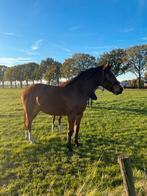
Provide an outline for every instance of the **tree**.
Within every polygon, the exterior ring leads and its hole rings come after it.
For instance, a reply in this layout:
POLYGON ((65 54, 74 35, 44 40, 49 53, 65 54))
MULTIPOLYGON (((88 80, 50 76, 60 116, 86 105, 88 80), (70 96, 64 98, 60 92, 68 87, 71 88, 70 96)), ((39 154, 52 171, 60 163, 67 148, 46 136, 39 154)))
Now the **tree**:
POLYGON ((14 67, 9 67, 5 70, 4 75, 4 79, 8 81, 10 81, 10 86, 12 89, 12 83, 15 79, 14 72, 14 67))
POLYGON ((77 71, 75 67, 74 66, 74 60, 71 58, 69 58, 65 60, 61 67, 61 72, 63 77, 67 78, 68 80, 72 78, 75 74, 77 71))
POLYGON ((39 64, 36 64, 35 68, 33 72, 33 76, 34 80, 42 80, 42 76, 41 69, 39 64))
POLYGON ((2 83, 2 88, 4 88, 4 73, 7 67, 3 65, 0 65, 0 80, 2 83))
POLYGON ((51 83, 58 84, 59 84, 59 79, 61 75, 60 71, 61 65, 61 63, 56 61, 55 60, 51 58, 47 58, 46 60, 42 60, 40 66, 40 70, 42 77, 43 78, 49 82, 47 83, 53 82, 51 83))
POLYGON ((141 81, 144 75, 146 69, 147 71, 147 44, 144 45, 136 46, 132 47, 127 50, 129 66, 129 71, 133 73, 137 76, 138 82, 138 87, 140 88, 143 86, 141 85, 142 83, 141 81))
MULTIPOLYGON (((132 79, 134 80, 130 80, 130 86, 134 88, 137 88, 139 83, 138 79, 132 79)), ((144 85, 144 81, 142 79, 141 81, 141 85, 143 86, 144 85)))
POLYGON ((92 68, 90 67, 95 67, 97 66, 95 57, 92 56, 88 54, 76 53, 78 54, 74 54, 72 57, 74 61, 75 65, 76 69, 77 67, 78 73, 87 69, 92 68))
POLYGON ((36 67, 40 66, 39 65, 33 62, 29 62, 31 63, 27 63, 22 65, 24 73, 24 79, 26 80, 26 84, 28 87, 28 82, 29 80, 33 81, 33 84, 36 77, 35 74, 36 74, 35 71, 36 67))
POLYGON ((24 80, 24 66, 22 65, 17 65, 15 68, 16 80, 20 82, 20 86, 22 89, 22 83, 24 80))
POLYGON ((144 77, 145 81, 147 81, 147 72, 145 72, 144 77))
POLYGON ((65 77, 69 79, 76 75, 80 72, 90 68, 91 67, 96 67, 97 65, 95 57, 92 56, 88 54, 78 53, 76 54, 75 54, 70 58, 66 59, 62 65, 62 72, 64 76, 65 77))
POLYGON ((60 71, 61 63, 54 61, 47 70, 44 77, 48 82, 48 83, 52 83, 58 85, 59 85, 59 80, 61 75, 60 71))
POLYGON ((50 66, 54 63, 54 59, 52 58, 48 58, 46 59, 41 61, 40 66, 40 71, 42 76, 40 77, 43 79, 47 70, 48 70, 50 66))
POLYGON ((13 69, 13 73, 15 84, 15 88, 17 88, 17 66, 14 66, 13 69))
POLYGON ((105 53, 102 55, 100 57, 97 62, 100 65, 106 65, 104 64, 108 63, 112 65, 112 69, 115 75, 118 76, 124 73, 128 70, 129 67, 128 66, 127 55, 126 50, 122 49, 117 49, 113 50, 109 52, 105 53))

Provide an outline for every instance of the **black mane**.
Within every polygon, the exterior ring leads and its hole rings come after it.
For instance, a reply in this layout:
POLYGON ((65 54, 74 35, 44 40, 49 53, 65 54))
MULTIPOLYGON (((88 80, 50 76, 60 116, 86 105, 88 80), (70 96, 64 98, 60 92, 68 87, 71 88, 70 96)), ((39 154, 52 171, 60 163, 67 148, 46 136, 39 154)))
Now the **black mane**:
POLYGON ((94 75, 95 75, 95 74, 98 70, 100 67, 95 67, 88 69, 84 71, 82 71, 76 76, 70 80, 70 82, 65 86, 69 86, 73 84, 79 80, 82 80, 90 78, 94 75))

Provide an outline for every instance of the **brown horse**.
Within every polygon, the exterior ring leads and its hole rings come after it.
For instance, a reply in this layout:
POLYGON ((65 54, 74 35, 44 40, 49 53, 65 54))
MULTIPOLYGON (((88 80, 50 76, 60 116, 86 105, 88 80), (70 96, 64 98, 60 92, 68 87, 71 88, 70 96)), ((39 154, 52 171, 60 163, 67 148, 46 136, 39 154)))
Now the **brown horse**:
MULTIPOLYGON (((87 101, 87 106, 89 106, 89 101, 90 99, 92 103, 92 100, 97 100, 97 97, 95 93, 93 91, 89 96, 88 100, 87 101)), ((61 131, 61 122, 62 116, 58 116, 57 119, 58 117, 58 130, 61 131)), ((56 116, 52 116, 52 121, 51 130, 53 133, 54 127, 56 116)), ((91 105, 92 107, 92 104, 91 105)))
MULTIPOLYGON (((97 97, 95 93, 93 91, 89 96, 89 97, 87 101, 87 105, 89 106, 89 100, 97 100, 97 97)), ((62 116, 58 116, 58 129, 60 132, 61 128, 61 122, 62 116)), ((52 122, 51 129, 53 132, 54 128, 54 127, 56 116, 52 116, 52 122)), ((66 81, 61 83, 57 86, 64 87, 71 81, 69 80, 66 81)))
POLYGON ((79 146, 78 137, 79 130, 80 126, 80 122, 88 100, 90 94, 95 91, 98 86, 102 86, 106 89, 117 95, 122 93, 123 89, 111 70, 111 66, 107 64, 108 65, 88 69, 82 72, 68 83, 65 87, 53 86, 42 84, 37 84, 33 85, 28 88, 22 93, 21 98, 23 104, 24 112, 24 119, 25 127, 28 131, 28 138, 30 142, 34 142, 31 135, 31 126, 33 120, 40 111, 52 115, 60 116, 65 115, 68 117, 67 146, 72 151, 71 144, 71 138, 73 134, 75 125, 75 137, 74 141, 76 146, 79 146))

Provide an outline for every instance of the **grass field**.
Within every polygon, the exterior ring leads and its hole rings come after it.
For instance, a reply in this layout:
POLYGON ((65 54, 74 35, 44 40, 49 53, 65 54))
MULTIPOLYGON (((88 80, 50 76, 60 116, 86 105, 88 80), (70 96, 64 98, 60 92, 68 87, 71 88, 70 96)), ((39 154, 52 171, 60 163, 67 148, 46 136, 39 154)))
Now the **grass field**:
POLYGON ((0 179, 0 195, 89 195, 124 195, 121 173, 117 161, 117 156, 123 153, 130 156, 134 175, 136 189, 139 195, 147 195, 147 106, 147 90, 125 90, 122 95, 116 96, 108 92, 97 91, 98 100, 94 104, 92 108, 87 108, 82 119, 80 134, 80 141, 83 145, 78 149, 74 147, 73 156, 68 156, 65 145, 66 141, 66 118, 63 119, 63 129, 60 133, 56 127, 53 133, 51 131, 51 117, 41 112, 33 122, 33 135, 37 144, 30 144, 24 139, 23 120, 23 113, 20 98, 21 89, 0 89, 0 179))

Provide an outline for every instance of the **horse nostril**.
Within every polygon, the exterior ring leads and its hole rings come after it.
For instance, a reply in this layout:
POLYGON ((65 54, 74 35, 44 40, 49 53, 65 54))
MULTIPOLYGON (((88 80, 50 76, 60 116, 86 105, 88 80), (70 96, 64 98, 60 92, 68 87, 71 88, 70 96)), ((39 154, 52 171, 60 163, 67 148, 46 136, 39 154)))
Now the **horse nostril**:
POLYGON ((122 93, 123 89, 121 86, 117 87, 115 90, 115 94, 117 94, 117 95, 122 93))
POLYGON ((123 90, 123 88, 121 87, 118 93, 119 94, 121 94, 123 90))

